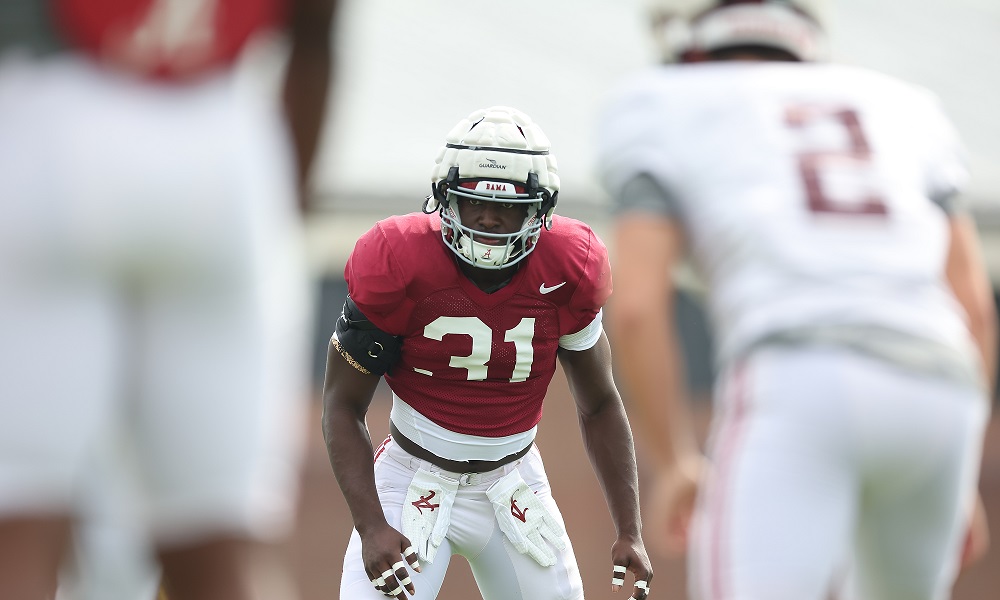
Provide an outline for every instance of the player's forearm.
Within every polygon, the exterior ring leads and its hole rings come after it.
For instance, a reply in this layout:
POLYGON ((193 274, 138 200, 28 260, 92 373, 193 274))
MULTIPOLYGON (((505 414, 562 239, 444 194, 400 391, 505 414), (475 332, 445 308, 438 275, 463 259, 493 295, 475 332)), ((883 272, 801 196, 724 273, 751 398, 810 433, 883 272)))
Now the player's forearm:
POLYGON ((602 410, 591 415, 580 414, 580 424, 585 447, 605 496, 618 536, 639 539, 641 532, 641 523, 639 504, 638 480, 632 434, 623 407, 616 397, 614 402, 608 401, 602 410))
POLYGON ((978 323, 972 325, 973 336, 982 355, 986 380, 991 392, 996 389, 997 377, 997 356, 998 334, 997 315, 991 306, 984 310, 978 323))
MULTIPOLYGON (((963 303, 968 315, 970 332, 979 350, 983 363, 984 374, 991 393, 996 388, 997 378, 997 369, 998 323, 996 310, 989 282, 985 276, 981 276, 982 281, 978 286, 979 290, 978 299, 966 299, 963 303)), ((974 296, 971 292, 966 296, 974 296)))
POLYGON ((697 450, 690 412, 685 399, 685 385, 682 374, 683 361, 673 334, 672 306, 668 304, 658 309, 628 316, 619 314, 615 329, 617 339, 624 340, 616 345, 616 364, 621 374, 631 417, 641 438, 641 444, 660 467, 672 465, 697 450))
POLYGON ((370 438, 363 417, 359 419, 348 411, 341 409, 325 407, 323 417, 323 431, 328 454, 336 479, 351 512, 355 528, 363 535, 371 528, 386 524, 375 485, 372 456, 373 450, 370 438))
POLYGON ((967 315, 969 330, 980 352, 989 389, 993 390, 996 384, 998 330, 996 309, 991 286, 985 265, 975 224, 969 216, 964 214, 953 217, 950 223, 950 245, 946 271, 946 275, 950 288, 967 315))
POLYGON ((673 468, 697 451, 685 396, 686 390, 682 375, 683 357, 679 350, 674 331, 673 312, 674 290, 672 274, 683 254, 683 232, 679 221, 637 213, 620 218, 616 227, 616 253, 615 275, 618 289, 610 305, 609 318, 615 338, 616 369, 621 377, 619 381, 631 419, 639 435, 644 457, 651 457, 659 468, 673 468))
POLYGON ((291 40, 291 53, 286 70, 283 91, 284 106, 296 155, 299 182, 304 194, 306 180, 316 152, 325 119, 327 102, 334 64, 332 57, 331 35, 338 3, 334 0, 297 0, 292 3, 288 29, 291 40))

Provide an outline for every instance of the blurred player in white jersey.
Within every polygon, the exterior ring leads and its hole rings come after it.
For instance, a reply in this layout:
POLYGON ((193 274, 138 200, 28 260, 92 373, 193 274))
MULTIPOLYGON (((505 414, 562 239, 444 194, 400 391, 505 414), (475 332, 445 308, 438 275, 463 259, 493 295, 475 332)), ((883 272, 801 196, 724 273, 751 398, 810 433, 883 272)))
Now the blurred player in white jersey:
MULTIPOLYGON (((331 68, 330 30, 335 0, 5 0, 0 6, 0 190, 5 212, 0 224, 0 556, 0 598, 49 598, 76 520, 102 514, 113 537, 126 532, 125 515, 118 524, 106 505, 91 513, 93 497, 119 502, 127 496, 95 487, 105 466, 116 483, 130 469, 139 475, 138 542, 150 535, 174 599, 288 597, 265 586, 284 581, 270 545, 287 531, 295 510, 302 413, 307 400, 308 302, 296 193, 303 185, 322 120, 331 68), (285 109, 269 87, 244 81, 237 65, 260 34, 286 32, 291 51, 283 89, 285 109), (110 460, 101 457, 107 442, 128 435, 128 450, 110 460)), ((101 600, 127 598, 129 586, 107 585, 91 594, 101 600)))
POLYGON ((617 289, 611 317, 624 388, 660 480, 647 514, 658 539, 675 551, 688 544, 693 599, 822 600, 835 591, 867 600, 947 599, 963 557, 969 561, 985 551, 986 538, 976 490, 996 357, 996 314, 973 223, 955 200, 966 175, 956 135, 934 98, 923 90, 869 70, 823 63, 823 31, 810 14, 792 3, 731 1, 706 4, 674 30, 674 63, 651 68, 613 91, 599 123, 599 175, 617 207, 614 253, 617 289), (714 422, 705 463, 692 437, 678 364, 682 363, 672 319, 673 270, 687 253, 704 280, 717 349, 714 422))

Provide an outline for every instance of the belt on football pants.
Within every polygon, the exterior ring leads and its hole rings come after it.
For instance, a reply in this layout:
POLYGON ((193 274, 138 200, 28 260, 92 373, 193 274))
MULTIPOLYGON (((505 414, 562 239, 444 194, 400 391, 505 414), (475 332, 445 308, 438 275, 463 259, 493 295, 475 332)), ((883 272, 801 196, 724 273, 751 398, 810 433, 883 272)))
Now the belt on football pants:
POLYGON ((390 435, 392 439, 401 448, 415 457, 431 463, 447 471, 458 473, 481 473, 491 471, 517 460, 526 455, 534 443, 529 443, 526 447, 519 451, 496 460, 480 460, 458 461, 444 458, 436 455, 402 435, 390 419, 390 435))

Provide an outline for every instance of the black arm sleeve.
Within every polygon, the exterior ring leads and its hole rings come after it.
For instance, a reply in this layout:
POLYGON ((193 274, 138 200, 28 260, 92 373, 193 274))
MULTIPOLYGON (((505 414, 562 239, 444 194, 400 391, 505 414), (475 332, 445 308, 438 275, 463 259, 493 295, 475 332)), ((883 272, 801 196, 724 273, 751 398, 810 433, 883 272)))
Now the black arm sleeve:
POLYGON ((342 313, 336 324, 335 330, 338 349, 352 365, 363 367, 362 370, 377 375, 381 375, 389 371, 398 360, 401 353, 401 338, 382 331, 369 321, 352 300, 348 295, 342 313))

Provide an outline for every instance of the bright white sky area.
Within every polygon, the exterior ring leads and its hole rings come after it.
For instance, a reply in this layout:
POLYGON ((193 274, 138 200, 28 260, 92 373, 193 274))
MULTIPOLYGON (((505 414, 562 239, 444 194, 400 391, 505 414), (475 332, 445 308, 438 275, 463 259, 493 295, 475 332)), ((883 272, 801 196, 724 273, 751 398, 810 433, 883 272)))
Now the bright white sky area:
MULTIPOLYGON (((457 121, 476 108, 498 104, 512 105, 531 115, 551 138, 562 176, 561 207, 599 205, 606 200, 593 177, 592 133, 595 114, 606 90, 624 76, 654 61, 641 0, 345 0, 339 32, 339 70, 332 114, 313 181, 320 199, 342 209, 358 209, 387 214, 416 209, 429 188, 429 171, 444 136, 457 121)), ((1000 0, 829 0, 827 7, 833 57, 842 62, 872 67, 928 87, 939 95, 969 149, 973 181, 968 196, 980 208, 1000 206, 1000 0)))

